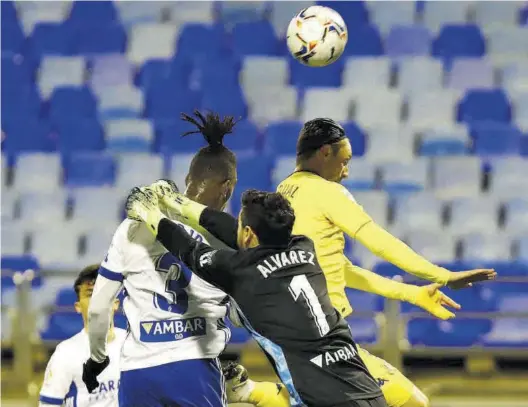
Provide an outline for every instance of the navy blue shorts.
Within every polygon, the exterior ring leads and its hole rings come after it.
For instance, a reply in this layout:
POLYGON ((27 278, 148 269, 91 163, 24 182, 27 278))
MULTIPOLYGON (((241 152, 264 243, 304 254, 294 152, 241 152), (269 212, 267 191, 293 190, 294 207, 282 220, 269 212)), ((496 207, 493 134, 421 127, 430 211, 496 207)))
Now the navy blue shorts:
POLYGON ((183 361, 142 369, 125 371, 121 372, 121 377, 119 391, 119 407, 227 407, 224 378, 218 359, 197 359, 183 361))

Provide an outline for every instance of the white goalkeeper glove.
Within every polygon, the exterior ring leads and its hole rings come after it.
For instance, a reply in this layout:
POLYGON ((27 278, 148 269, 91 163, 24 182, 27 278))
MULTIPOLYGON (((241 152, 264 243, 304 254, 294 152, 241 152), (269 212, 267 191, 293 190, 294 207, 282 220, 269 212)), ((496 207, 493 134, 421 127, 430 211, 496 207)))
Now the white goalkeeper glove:
POLYGON ((149 229, 155 236, 157 235, 159 222, 165 217, 160 210, 158 204, 158 196, 153 190, 148 187, 144 188, 139 188, 135 187, 131 191, 126 201, 126 213, 128 218, 138 221, 144 222, 149 229))

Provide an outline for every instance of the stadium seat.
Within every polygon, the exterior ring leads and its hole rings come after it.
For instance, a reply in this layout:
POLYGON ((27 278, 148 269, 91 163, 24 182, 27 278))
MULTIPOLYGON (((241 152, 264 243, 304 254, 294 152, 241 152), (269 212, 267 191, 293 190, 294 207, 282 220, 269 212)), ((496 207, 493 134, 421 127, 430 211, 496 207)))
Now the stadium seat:
POLYGON ((351 103, 350 95, 345 90, 333 88, 305 88, 304 98, 301 111, 301 120, 304 122, 320 117, 331 117, 337 121, 344 121, 349 120, 351 103))
POLYGON ((494 54, 502 56, 507 56, 522 55, 527 48, 528 50, 528 37, 526 34, 526 28, 514 26, 505 26, 501 25, 486 31, 487 37, 487 54, 494 54))
MULTIPOLYGON (((42 277, 39 272, 40 270, 40 265, 38 260, 34 257, 29 255, 25 255, 21 253, 17 255, 4 255, 4 244, 2 244, 1 268, 4 272, 1 280, 2 290, 2 307, 5 303, 6 289, 14 288, 14 282, 12 273, 17 272, 25 272, 31 269, 34 273, 33 279, 31 281, 31 287, 34 289, 42 286, 42 277)), ((15 301, 11 301, 11 304, 16 305, 16 297, 15 301)), ((39 301, 31 301, 33 304, 39 301)), ((15 298, 17 293, 13 293, 15 298)), ((1 233, 4 233, 3 229, 1 233)))
POLYGON ((56 295, 55 301, 55 305, 61 307, 66 307, 70 306, 73 307, 73 306, 77 300, 77 296, 73 288, 67 287, 60 289, 56 295))
POLYGON ((69 187, 107 186, 113 185, 114 181, 114 162, 111 156, 102 154, 78 153, 70 155, 66 158, 64 166, 66 176, 65 181, 65 185, 69 187))
POLYGON ((216 14, 218 11, 218 7, 215 8, 215 3, 212 1, 202 1, 200 2, 186 2, 176 3, 170 2, 165 4, 170 14, 170 20, 176 24, 190 23, 210 23, 214 22, 216 14))
POLYGON ((202 110, 208 110, 216 112, 221 116, 231 115, 237 117, 246 118, 248 111, 244 96, 239 86, 226 86, 218 85, 218 87, 206 89, 204 91, 202 102, 202 110))
POLYGON ((43 58, 40 68, 39 79, 39 88, 41 96, 45 99, 48 99, 56 88, 65 87, 80 87, 84 84, 85 70, 85 62, 83 57, 71 57, 49 56, 43 58))
MULTIPOLYGON (((20 256, 24 254, 26 250, 27 235, 26 231, 21 229, 19 223, 7 220, 5 215, 2 213, 2 221, 1 236, 2 240, 1 251, 1 256, 20 256)), ((2 197, 2 211, 4 210, 4 197, 2 197)), ((2 278, 2 286, 4 286, 4 278, 2 278)))
POLYGON ((60 184, 62 173, 62 166, 60 158, 57 154, 30 153, 28 154, 22 154, 17 157, 16 164, 16 168, 13 186, 15 190, 23 192, 38 191, 53 191, 58 189, 60 184))
POLYGON ((504 199, 508 199, 510 197, 515 197, 519 196, 524 197, 528 197, 525 191, 528 191, 528 184, 525 177, 519 177, 519 174, 525 174, 528 169, 528 160, 519 158, 509 157, 503 157, 499 158, 495 158, 491 163, 491 182, 490 189, 492 193, 504 199))
POLYGON ((474 141, 474 152, 478 155, 484 156, 489 155, 514 155, 520 153, 520 142, 522 134, 519 130, 507 124, 491 122, 478 122, 471 125, 470 132, 471 136, 474 141))
POLYGON ((3 132, 2 150, 7 153, 32 152, 50 152, 54 150, 56 144, 52 137, 50 125, 46 122, 32 119, 23 116, 18 119, 8 118, 3 118, 2 128, 3 132))
POLYGON ((371 190, 376 188, 377 182, 376 166, 371 162, 364 159, 356 158, 350 161, 348 165, 349 175, 347 179, 343 180, 343 185, 348 189, 352 191, 356 191, 371 190))
POLYGON ((388 33, 392 27, 398 25, 405 26, 409 26, 414 23, 416 7, 415 2, 393 2, 379 3, 373 2, 368 4, 370 12, 370 21, 376 25, 380 29, 382 33, 388 33))
POLYGON ((428 187, 428 172, 429 162, 422 158, 423 159, 416 159, 410 163, 390 163, 383 165, 381 170, 382 188, 384 190, 391 195, 406 194, 423 190, 428 187))
POLYGON ((190 59, 197 59, 205 57, 212 58, 227 54, 227 39, 223 27, 219 24, 209 25, 194 23, 184 24, 181 30, 176 46, 172 49, 176 50, 177 57, 184 57, 190 59))
POLYGON ((440 30, 443 25, 447 23, 451 24, 456 23, 462 24, 468 21, 469 10, 471 2, 469 1, 457 1, 455 2, 430 2, 424 3, 423 20, 424 25, 431 30, 436 32, 440 30))
POLYGON ((439 157, 434 159, 432 164, 433 184, 438 197, 445 199, 464 197, 473 197, 478 195, 481 189, 481 165, 480 160, 476 157, 439 157))
POLYGON ((526 231, 528 227, 528 199, 517 198, 515 199, 511 199, 506 202, 504 206, 505 212, 505 218, 504 229, 511 235, 522 235, 524 231, 526 231))
MULTIPOLYGON (((158 82, 150 87, 146 93, 146 102, 145 115, 155 121, 171 119, 175 118, 177 112, 190 112, 198 106, 200 102, 200 98, 198 93, 184 89, 178 89, 179 84, 171 79, 158 82)), ((209 92, 215 94, 216 87, 209 92)))
POLYGON ((3 51, 1 60, 2 66, 1 85, 2 83, 2 95, 4 96, 15 91, 17 91, 22 88, 28 88, 32 87, 34 68, 35 68, 31 62, 26 59, 11 55, 7 52, 3 51))
POLYGON ((471 143, 467 128, 463 126, 457 126, 451 129, 447 129, 437 128, 433 130, 427 130, 422 134, 420 142, 419 153, 422 156, 441 156, 466 155, 471 143))
POLYGON ((179 121, 177 122, 165 122, 156 126, 156 151, 167 154, 171 153, 182 154, 193 154, 206 145, 204 138, 199 134, 192 134, 182 138, 183 133, 194 130, 189 123, 189 126, 179 121))
POLYGON ((355 122, 351 121, 352 122, 341 123, 349 140, 351 144, 353 156, 363 156, 365 152, 366 140, 367 137, 363 129, 355 122))
POLYGON ((265 147, 266 151, 279 156, 295 155, 297 140, 299 134, 302 127, 302 123, 295 121, 285 121, 287 122, 270 123, 265 130, 265 147))
POLYGON ((387 128, 381 127, 368 130, 368 137, 366 143, 366 158, 378 163, 389 163, 397 160, 403 162, 410 162, 413 158, 414 137, 413 133, 403 128, 387 128))
POLYGON ((140 185, 149 185, 155 180, 163 178, 164 172, 164 166, 163 157, 156 155, 152 155, 138 154, 136 155, 124 155, 117 158, 116 177, 115 185, 119 192, 125 193, 134 187, 140 185))
POLYGON ((126 33, 120 25, 114 25, 106 26, 101 24, 94 31, 93 27, 79 27, 75 33, 76 37, 74 46, 77 53, 84 55, 97 54, 123 53, 126 48, 126 33))
POLYGON ((449 64, 454 58, 463 57, 481 57, 485 52, 485 43, 483 35, 477 25, 454 25, 446 24, 441 29, 437 37, 432 43, 432 55, 437 58, 440 58, 449 64))
POLYGON ((129 61, 135 64, 141 64, 150 59, 157 58, 167 59, 172 57, 175 48, 177 29, 179 27, 169 24, 146 23, 144 24, 138 24, 132 27, 129 36, 127 50, 127 57, 129 61))
POLYGON ((418 253, 430 261, 435 262, 449 261, 453 259, 455 255, 455 245, 451 236, 446 235, 445 231, 439 230, 434 231, 430 230, 428 231, 419 229, 421 230, 412 230, 406 233, 405 241, 418 253))
POLYGON ((168 173, 168 178, 174 181, 180 190, 184 191, 186 187, 185 178, 189 170, 192 159, 196 150, 191 153, 183 154, 176 154, 172 156, 170 163, 170 167, 168 173))
POLYGON ((85 327, 81 315, 74 312, 65 312, 56 312, 52 314, 49 319, 48 324, 45 330, 41 332, 41 338, 45 341, 61 341, 70 338, 79 332, 85 327))
POLYGON ((101 227, 87 232, 85 236, 85 249, 81 256, 82 262, 85 264, 95 264, 101 262, 108 251, 112 240, 113 235, 118 224, 107 223, 104 228, 102 225, 101 227))
POLYGON ((458 108, 457 119, 459 121, 468 123, 476 121, 486 121, 509 122, 511 117, 511 108, 506 94, 501 89, 491 90, 478 90, 474 89, 467 92, 464 97, 460 100, 458 108))
POLYGON ((260 125, 264 125, 270 122, 293 120, 297 118, 297 89, 294 87, 279 85, 262 85, 259 87, 244 88, 244 92, 247 100, 250 118, 256 123, 260 125))
POLYGON ((218 11, 220 20, 228 27, 241 22, 249 23, 250 22, 259 22, 265 17, 271 7, 264 1, 241 1, 234 3, 228 3, 230 2, 221 3, 218 11))
POLYGON ((104 145, 104 137, 102 127, 96 119, 84 118, 71 118, 64 116, 59 119, 60 121, 56 127, 58 134, 58 150, 64 153, 86 151, 98 151, 103 149, 104 145))
POLYGON ((138 89, 125 85, 123 86, 107 86, 97 95, 98 99, 98 113, 99 119, 103 121, 117 119, 125 119, 138 118, 142 113, 144 108, 143 99, 143 93, 138 89))
POLYGON ((354 89, 361 88, 369 88, 373 87, 378 88, 388 88, 391 80, 391 62, 388 58, 382 57, 367 57, 363 58, 349 58, 346 60, 343 72, 343 87, 354 89))
MULTIPOLYGON (((462 259, 466 261, 481 262, 483 261, 510 260, 512 256, 511 255, 510 240, 503 236, 476 234, 471 234, 471 235, 463 237, 461 241, 462 247, 462 259)), ((494 230, 492 221, 491 226, 490 231, 494 230)), ((465 227, 462 223, 460 226, 465 227)))
POLYGON ((105 126, 106 134, 106 140, 107 150, 120 153, 130 153, 147 152, 151 150, 151 146, 154 140, 154 133, 152 123, 148 121, 139 119, 126 119, 124 120, 112 120, 107 122, 105 126))
POLYGON ((62 120, 70 120, 76 118, 82 118, 95 117, 96 107, 96 102, 93 93, 87 87, 79 88, 64 87, 55 90, 50 98, 49 115, 50 119, 55 123, 59 122, 62 120))
POLYGON ((522 3, 515 1, 503 3, 489 2, 475 2, 475 22, 484 26, 493 24, 498 25, 512 26, 518 23, 518 13, 522 3))
POLYGON ((87 26, 100 28, 101 26, 113 24, 117 19, 117 14, 114 1, 101 1, 93 5, 89 3, 74 3, 70 12, 69 21, 73 26, 87 26))
POLYGON ((251 154, 257 152, 259 145, 259 129, 250 121, 244 120, 237 123, 232 134, 226 136, 224 140, 224 145, 234 152, 239 156, 242 154, 251 154))
POLYGON ((277 2, 273 3, 271 10, 270 20, 279 38, 285 38, 286 31, 291 19, 300 12, 300 11, 313 5, 315 5, 315 1, 310 1, 302 0, 304 1, 292 2, 277 2))
POLYGON ((517 260, 522 262, 524 263, 528 263, 528 237, 523 237, 518 240, 517 255, 517 260))
POLYGON ((401 121, 402 107, 402 97, 399 92, 392 90, 380 90, 371 91, 362 91, 353 95, 354 105, 354 120, 358 122, 361 126, 368 127, 382 126, 387 127, 398 127, 401 121), (382 116, 378 113, 385 112, 382 116))
POLYGON ((393 228, 403 234, 409 231, 415 230, 434 231, 442 230, 443 216, 443 203, 435 197, 432 193, 424 191, 405 196, 395 200, 393 228))
POLYGON ((491 62, 477 58, 459 58, 454 61, 448 76, 447 84, 450 88, 463 90, 475 88, 482 89, 489 89, 494 87, 494 74, 491 62))
MULTIPOLYGON (((394 26, 390 31, 385 41, 386 54, 393 58, 428 55, 430 50, 431 38, 431 33, 427 28, 420 26, 394 26)), ((410 3, 402 3, 405 4, 412 4, 410 3)))
POLYGON ((275 163, 271 173, 272 183, 272 189, 275 190, 278 185, 285 179, 295 171, 296 165, 296 160, 294 155, 286 156, 283 155, 278 157, 275 161, 275 163))
POLYGON ((22 222, 26 225, 31 227, 41 225, 51 225, 60 223, 66 219, 66 193, 62 190, 52 192, 48 191, 40 193, 36 192, 29 192, 20 195, 20 217, 22 222))
POLYGON ((516 122, 520 122, 524 121, 528 119, 528 88, 524 91, 520 92, 517 94, 512 95, 513 103, 513 117, 516 122))
POLYGON ((160 20, 166 4, 162 3, 121 2, 116 2, 116 9, 118 18, 125 28, 131 27, 137 24, 146 23, 156 23, 160 20))
POLYGON ((72 55, 74 51, 74 37, 72 34, 70 25, 63 23, 59 24, 55 23, 41 23, 36 25, 29 40, 28 49, 28 53, 33 61, 38 61, 45 55, 60 55, 65 56, 72 55))
POLYGON ((502 72, 502 83, 503 87, 507 90, 512 90, 517 91, 520 89, 526 88, 526 84, 528 84, 528 63, 521 61, 523 62, 510 63, 503 67, 502 72))
POLYGON ((195 64, 195 74, 199 88, 203 90, 216 87, 220 84, 224 87, 226 86, 239 87, 239 75, 240 65, 239 61, 228 57, 222 58, 220 59, 215 57, 211 58, 206 57, 195 64))
POLYGON ((385 192, 381 191, 355 191, 353 195, 355 199, 374 220, 374 221, 383 226, 387 224, 389 203, 389 197, 385 192))
POLYGON ((369 25, 364 25, 352 26, 347 23, 348 33, 348 42, 343 55, 359 57, 370 56, 378 56, 383 55, 384 52, 382 40, 379 32, 376 27, 369 25))
POLYGON ((74 271, 78 270, 79 244, 79 236, 76 229, 67 226, 63 224, 59 227, 57 226, 39 229, 33 233, 31 247, 31 254, 38 258, 43 268, 56 268, 57 270, 74 271), (60 245, 56 244, 58 240, 62 243, 60 245))
POLYGON ((481 197, 473 198, 459 198, 452 201, 450 207, 449 228, 454 235, 458 234, 485 233, 493 234, 498 228, 498 206, 496 201, 492 199, 484 199, 481 197))
POLYGON ((399 61, 398 66, 398 88, 407 95, 416 92, 427 92, 432 90, 436 90, 442 87, 443 79, 443 69, 442 65, 439 61, 425 57, 409 57, 399 61))
POLYGON ((300 63, 292 58, 290 61, 290 84, 300 88, 309 87, 339 87, 341 84, 341 76, 343 68, 343 59, 340 59, 328 66, 315 69, 311 67, 300 64, 300 63))
POLYGON ((18 193, 12 189, 6 189, 2 188, 1 205, 1 211, 0 216, 1 214, 2 221, 10 221, 14 219, 16 215, 18 203, 18 193))
MULTIPOLYGON (((72 199, 73 208, 72 212, 71 221, 73 223, 81 229, 92 229, 97 228, 97 230, 112 228, 117 225, 121 218, 120 208, 122 208, 125 195, 129 191, 113 188, 85 187, 83 188, 76 188, 72 190, 70 195, 72 199)), ((99 253, 101 260, 103 253, 99 253)))
MULTIPOLYGON (((484 336, 483 341, 484 346, 489 347, 498 347, 503 348, 507 347, 514 348, 525 348, 528 344, 528 328, 526 325, 525 320, 517 318, 504 318, 493 321, 491 330, 484 336)), ((512 304, 511 310, 515 312, 519 309, 527 308, 528 302, 525 297, 520 297, 520 301, 512 304)))
POLYGON ((19 7, 19 19, 25 33, 27 34, 31 34, 35 26, 39 23, 63 23, 66 19, 69 13, 70 5, 66 2, 55 2, 51 3, 47 6, 37 2, 33 2, 30 6, 24 7, 19 7))
MULTIPOLYGON (((1 45, 2 49, 2 53, 10 54, 15 55, 19 54, 22 50, 25 41, 24 34, 19 24, 15 21, 5 22, 4 24, 4 19, 2 19, 1 32, 2 38, 1 45)), ((1 14, 4 15, 3 9, 1 14)), ((2 6, 4 3, 2 1, 2 6)))
POLYGON ((350 325, 354 340, 363 345, 375 344, 378 339, 378 326, 374 318, 363 318, 355 317, 353 313, 351 316, 347 317, 347 320, 350 325))
POLYGON ((445 126, 454 122, 456 105, 459 95, 458 91, 447 90, 434 90, 411 94, 408 99, 408 111, 407 122, 412 129, 419 130, 424 130, 432 127, 445 126))
POLYGON ((272 159, 270 157, 252 156, 239 157, 237 161, 237 186, 243 189, 255 188, 268 191, 272 189, 271 180, 271 175, 273 163, 272 159))
POLYGON ((117 55, 106 55, 98 56, 93 59, 92 65, 90 71, 90 83, 94 93, 98 95, 108 89, 107 87, 122 87, 131 86, 133 79, 133 67, 129 61, 124 56, 115 54, 117 55))
POLYGON ((255 87, 260 88, 264 86, 282 85, 286 85, 289 77, 289 69, 287 60, 284 58, 269 56, 255 56, 252 55, 244 57, 242 67, 240 74, 240 81, 245 90, 255 87))
POLYGON ((254 22, 240 22, 233 27, 232 36, 232 45, 233 53, 238 56, 253 55, 265 55, 267 56, 280 55, 283 46, 278 40, 271 24, 266 20, 254 22))

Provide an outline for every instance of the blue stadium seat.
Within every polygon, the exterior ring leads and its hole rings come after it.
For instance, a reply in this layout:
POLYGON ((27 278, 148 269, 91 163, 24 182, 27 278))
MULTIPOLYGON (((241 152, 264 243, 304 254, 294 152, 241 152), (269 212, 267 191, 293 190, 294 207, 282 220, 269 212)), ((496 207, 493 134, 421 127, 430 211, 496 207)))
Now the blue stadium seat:
POLYGON ((473 151, 478 155, 495 155, 520 154, 520 141, 523 134, 517 129, 507 124, 491 122, 476 122, 471 125, 470 134, 474 141, 473 151))
MULTIPOLYGON (((163 59, 148 59, 139 69, 138 74, 136 78, 136 84, 144 89, 148 89, 153 83, 165 80, 170 74, 171 65, 169 60, 163 59)), ((184 84, 184 79, 183 78, 181 84, 184 84)))
POLYGON ((18 89, 28 87, 32 84, 33 80, 34 68, 28 59, 5 54, 3 50, 3 44, 2 47, 2 56, 1 60, 2 68, 1 80, 3 93, 8 86, 11 89, 18 89))
POLYGON ((378 338, 378 326, 374 318, 363 318, 357 317, 353 314, 346 319, 350 326, 354 339, 358 343, 367 345, 376 343, 378 338))
POLYGON ((528 264, 528 237, 523 237, 518 240, 517 249, 517 260, 526 264, 528 264))
POLYGON ((365 152, 366 140, 367 136, 363 130, 359 125, 354 122, 347 122, 343 124, 345 132, 351 143, 352 151, 353 156, 363 156, 365 152))
MULTIPOLYGON (((479 262, 479 267, 491 268, 495 269, 500 279, 504 277, 524 277, 528 276, 528 264, 516 261, 491 261, 489 262, 479 262)), ((482 296, 487 299, 488 297, 493 296, 494 290, 493 285, 488 287, 488 282, 478 285, 482 296)), ((465 264, 461 270, 470 269, 476 264, 465 264)), ((504 284, 504 282, 498 281, 497 284, 504 284)))
MULTIPOLYGON (((9 100, 9 103, 2 104, 2 126, 15 121, 20 118, 25 120, 30 119, 36 119, 40 115, 41 105, 40 98, 34 86, 32 85, 12 87, 8 85, 4 86, 3 81, 1 90, 2 96, 2 100, 9 100)), ((17 80, 15 77, 13 80, 17 80)))
POLYGON ((301 88, 306 87, 337 87, 341 85, 341 75, 343 67, 343 58, 340 59, 328 66, 315 69, 312 67, 304 66, 292 58, 290 60, 290 84, 301 88))
POLYGON ((50 316, 46 330, 40 333, 43 341, 61 341, 69 338, 81 331, 84 327, 82 316, 74 312, 63 311, 65 312, 58 312, 54 313, 50 316))
POLYGON ((216 112, 221 116, 231 115, 235 117, 245 118, 247 116, 248 110, 243 93, 239 86, 231 87, 233 86, 224 86, 220 84, 213 88, 204 89, 204 92, 201 106, 202 110, 208 110, 216 112))
POLYGON ((123 86, 106 86, 104 90, 97 95, 98 99, 98 116, 101 121, 120 119, 135 119, 140 117, 144 109, 143 94, 140 90, 129 85, 123 86))
POLYGON ((69 155, 65 161, 65 172, 66 176, 65 181, 66 186, 71 187, 77 187, 113 185, 114 181, 114 162, 112 157, 108 155, 81 153, 69 155))
POLYGON ((99 1, 96 3, 74 2, 69 16, 68 23, 74 26, 89 26, 98 29, 103 26, 115 23, 118 17, 114 2, 110 1, 99 1))
POLYGON ((343 18, 348 28, 353 27, 358 25, 362 25, 367 22, 369 18, 369 14, 365 2, 361 1, 353 2, 345 2, 323 1, 318 1, 317 4, 323 6, 331 8, 338 12, 343 18))
POLYGON ((448 64, 453 58, 462 57, 479 57, 485 54, 485 43, 484 38, 478 26, 474 25, 454 25, 448 24, 443 26, 438 36, 432 43, 432 56, 443 59, 448 64))
MULTIPOLYGON (((1 11, 0 9, 2 27, 6 24, 13 23, 17 23, 17 13, 14 2, 12 1, 2 1, 1 4, 1 11)), ((2 45, 2 51, 4 50, 3 43, 2 45)))
POLYGON ((117 153, 134 153, 147 152, 151 151, 151 146, 154 140, 154 133, 152 123, 146 120, 134 119, 127 119, 123 120, 116 120, 108 121, 105 126, 106 132, 106 150, 117 153))
POLYGON ((54 91, 50 99, 49 116, 55 123, 76 118, 84 118, 95 117, 96 109, 96 103, 95 98, 91 91, 87 88, 59 88, 54 91))
POLYGON ((30 54, 34 60, 38 60, 44 55, 64 55, 62 56, 72 55, 74 51, 74 42, 75 38, 71 31, 71 27, 67 24, 41 23, 35 27, 30 39, 30 54))
POLYGON ((246 156, 237 159, 237 179, 238 177, 237 185, 243 189, 256 188, 262 190, 272 190, 271 179, 271 175, 273 162, 271 158, 266 156, 246 156))
POLYGON ((228 135, 224 138, 224 144, 233 151, 239 153, 245 152, 250 153, 257 151, 259 139, 259 132, 255 124, 247 120, 245 120, 236 124, 232 134, 228 135))
POLYGON ((253 55, 266 55, 270 56, 279 55, 284 47, 282 43, 278 39, 271 24, 266 20, 255 22, 242 22, 235 25, 232 32, 232 41, 233 53, 238 56, 253 55))
POLYGON ((134 81, 135 68, 125 55, 113 54, 104 54, 99 56, 91 58, 90 81, 91 86, 95 94, 99 95, 108 89, 108 87, 131 87, 134 81))
POLYGON ((376 27, 369 25, 358 25, 360 26, 352 25, 353 26, 347 24, 348 32, 348 41, 343 54, 347 56, 354 56, 358 57, 363 56, 376 56, 383 55, 384 51, 383 44, 379 31, 376 27))
MULTIPOLYGON (((23 272, 27 270, 33 270, 35 273, 35 277, 31 282, 32 287, 40 287, 42 284, 42 279, 39 273, 41 268, 39 262, 35 257, 27 255, 2 255, 0 262, 1 269, 5 271, 18 272, 23 272)), ((6 288, 14 287, 12 276, 8 275, 2 277, 1 281, 2 291, 6 288)))
POLYGON ((65 153, 85 151, 93 151, 102 150, 104 147, 104 135, 100 124, 96 119, 80 118, 69 119, 65 117, 56 125, 59 134, 58 143, 58 148, 61 152, 65 153))
POLYGON ((204 58, 204 60, 197 63, 196 69, 196 73, 199 78, 198 81, 202 90, 205 90, 209 88, 218 87, 218 84, 222 84, 222 86, 228 86, 237 87, 239 83, 239 77, 240 63, 236 60, 227 57, 219 58, 204 58))
POLYGON ((273 167, 272 174, 271 172, 272 180, 272 189, 276 189, 277 186, 286 178, 293 173, 296 167, 296 155, 279 155, 275 161, 273 167))
POLYGON ((300 131, 302 127, 302 123, 295 121, 272 123, 267 126, 265 133, 265 147, 266 151, 280 156, 289 155, 295 155, 297 140, 300 131))
POLYGON ((16 55, 21 53, 23 49, 25 39, 24 34, 20 26, 17 22, 8 21, 4 23, 4 2, 2 2, 2 16, 1 35, 2 37, 1 42, 1 46, 2 54, 7 53, 16 55))
POLYGON ((361 312, 379 312, 383 310, 383 297, 375 295, 371 293, 356 290, 348 288, 345 288, 346 295, 355 312, 356 311, 361 312))
POLYGON ((439 321, 435 319, 430 319, 418 318, 410 321, 408 325, 408 336, 409 342, 413 345, 437 347, 464 347, 482 344, 483 338, 491 329, 491 321, 487 319, 466 318, 448 321, 439 321))
POLYGON ((73 306, 77 300, 77 296, 73 288, 68 287, 66 288, 60 289, 56 296, 55 301, 55 305, 58 306, 62 307, 73 306))
MULTIPOLYGON (((21 116, 16 122, 6 123, 2 125, 5 135, 2 144, 2 150, 10 154, 25 151, 34 151, 49 152, 55 150, 55 143, 51 136, 51 130, 49 124, 45 122, 36 120, 32 120, 21 116)), ((2 113, 5 114, 3 109, 2 113)))
POLYGON ((385 46, 386 54, 391 57, 403 57, 428 55, 430 51, 431 37, 431 33, 427 28, 419 26, 394 26, 390 31, 385 41, 385 46))
POLYGON ((460 102, 458 107, 457 120, 463 122, 470 123, 476 121, 486 121, 509 122, 511 117, 511 108, 507 97, 503 90, 498 89, 496 90, 469 90, 460 102))
POLYGON ((158 82, 149 89, 146 94, 146 99, 145 114, 155 122, 161 120, 173 119, 178 116, 181 112, 190 112, 198 106, 200 101, 200 95, 196 92, 187 90, 184 88, 177 89, 178 85, 169 79, 165 82, 158 82))
POLYGON ((222 25, 207 25, 192 23, 188 23, 182 27, 176 46, 176 53, 178 57, 183 57, 189 59, 208 57, 223 55, 227 52, 227 43, 225 31, 222 25))
POLYGON ((470 144, 470 140, 467 129, 464 127, 457 127, 459 128, 447 129, 440 129, 428 130, 422 135, 419 150, 419 154, 422 156, 441 156, 466 155, 470 144))
POLYGON ((193 154, 206 145, 204 138, 199 134, 192 134, 182 138, 182 134, 188 131, 194 130, 191 126, 181 122, 182 121, 169 121, 156 124, 156 131, 155 150, 165 154, 174 154, 172 153, 183 154, 188 153, 193 154))
POLYGON ((109 26, 97 25, 97 28, 84 26, 77 29, 74 47, 76 52, 80 54, 92 54, 115 53, 122 53, 125 51, 126 41, 126 34, 122 27, 117 25, 109 26))

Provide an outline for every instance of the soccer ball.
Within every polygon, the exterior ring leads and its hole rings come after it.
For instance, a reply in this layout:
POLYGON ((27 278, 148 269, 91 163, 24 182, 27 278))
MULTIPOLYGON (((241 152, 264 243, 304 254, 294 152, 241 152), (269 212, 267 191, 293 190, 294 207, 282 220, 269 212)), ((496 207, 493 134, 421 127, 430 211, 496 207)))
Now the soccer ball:
POLYGON ((347 42, 347 28, 340 14, 332 9, 322 6, 312 6, 300 11, 291 21, 288 27, 287 34, 287 44, 290 52, 293 57, 303 64, 314 67, 321 67, 326 66, 336 61, 342 54, 347 42))

